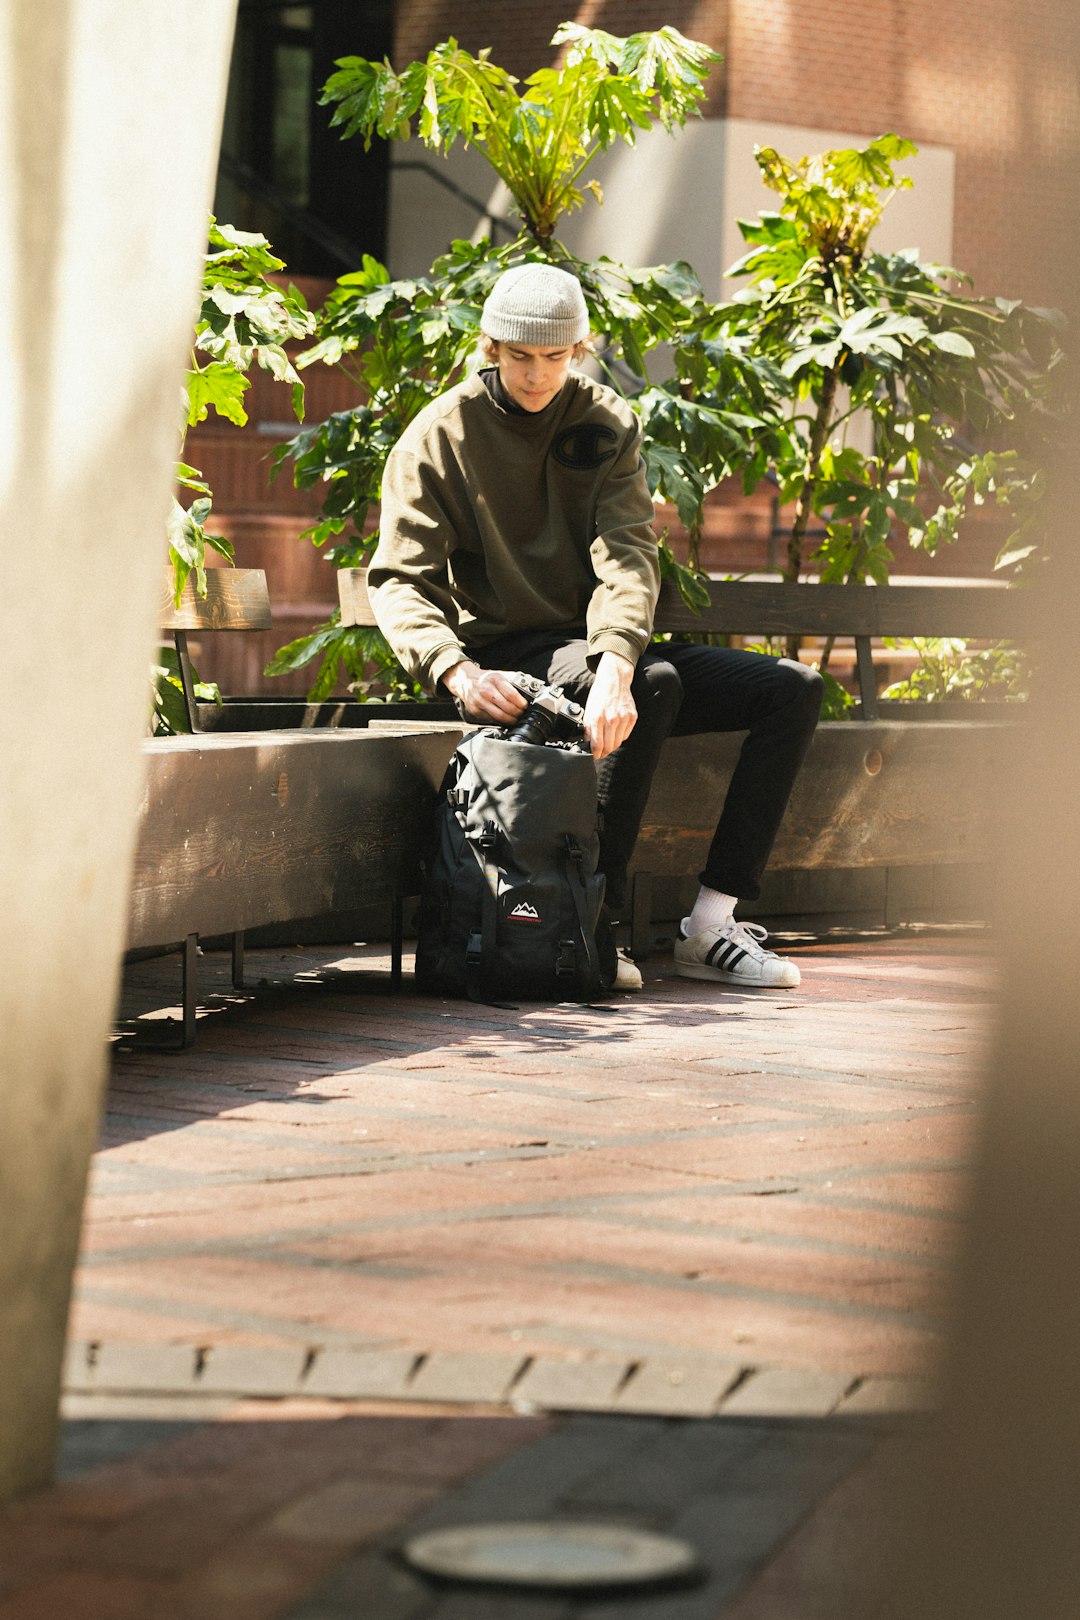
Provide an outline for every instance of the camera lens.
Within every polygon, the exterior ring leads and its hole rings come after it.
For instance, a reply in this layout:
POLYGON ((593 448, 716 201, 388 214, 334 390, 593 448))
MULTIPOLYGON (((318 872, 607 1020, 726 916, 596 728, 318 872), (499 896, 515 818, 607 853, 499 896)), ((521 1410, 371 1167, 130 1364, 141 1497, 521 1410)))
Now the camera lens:
POLYGON ((532 704, 525 712, 521 720, 508 732, 506 740, 543 746, 551 740, 556 728, 556 717, 540 706, 532 704))

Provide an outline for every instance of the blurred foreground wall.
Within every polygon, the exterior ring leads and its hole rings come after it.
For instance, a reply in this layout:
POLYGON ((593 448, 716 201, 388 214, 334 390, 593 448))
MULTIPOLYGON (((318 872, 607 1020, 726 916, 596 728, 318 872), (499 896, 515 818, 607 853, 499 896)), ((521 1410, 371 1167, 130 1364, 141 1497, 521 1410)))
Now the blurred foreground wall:
POLYGON ((236 0, 10 0, 0 11, 0 301, 7 329, 0 353, 0 825, 0 1311, 0 1500, 46 1481, 51 1470, 63 1339, 88 1161, 98 1126, 105 1050, 118 973, 139 780, 138 746, 148 713, 148 671, 165 550, 163 532, 178 441, 181 379, 197 302, 236 0))
MULTIPOLYGON (((1080 1613, 1080 1019, 1077 977, 1080 960, 1080 547, 1076 530, 1080 499, 1080 448, 1076 442, 1077 343, 1080 332, 1080 214, 1076 186, 1078 150, 1060 154, 1059 193, 1071 199, 1064 210, 1040 215, 1028 247, 1046 258, 1050 278, 1061 287, 1072 326, 1071 426, 1064 451, 1047 455, 1053 559, 1047 570, 1039 685, 1032 710, 1026 770, 999 788, 1003 803, 1020 801, 1024 837, 1001 851, 994 890, 999 927, 1000 1008, 991 1051, 967 1247, 955 1296, 952 1344, 945 1368, 943 1414, 910 1480, 908 1526, 888 1620, 1074 1620, 1080 1613)), ((1051 0, 1034 8, 1015 7, 1015 25, 1068 69, 1076 125, 1080 20, 1073 1, 1051 0)))

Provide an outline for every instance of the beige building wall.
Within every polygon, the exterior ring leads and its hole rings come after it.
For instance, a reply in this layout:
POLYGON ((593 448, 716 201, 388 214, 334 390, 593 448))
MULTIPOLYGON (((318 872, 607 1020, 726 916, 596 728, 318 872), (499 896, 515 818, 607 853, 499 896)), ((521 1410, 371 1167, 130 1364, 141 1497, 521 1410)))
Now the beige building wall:
MULTIPOLYGON (((733 284, 724 284, 724 272, 745 250, 736 221, 776 207, 779 199, 762 184, 753 153, 755 145, 770 146, 795 159, 831 148, 866 145, 866 135, 732 118, 693 120, 674 137, 657 128, 643 135, 633 149, 621 142, 598 158, 585 177, 598 179, 605 197, 601 207, 587 193, 582 208, 562 219, 557 235, 580 258, 608 257, 636 266, 683 259, 694 265, 710 298, 730 296, 733 284)), ((394 276, 423 275, 455 236, 476 238, 490 231, 489 214, 517 223, 509 193, 477 150, 455 150, 445 159, 412 143, 392 151, 389 265, 394 276), (453 193, 416 164, 420 162, 474 198, 476 207, 453 193)), ((924 258, 948 265, 953 252, 954 158, 948 148, 929 146, 900 168, 916 182, 913 190, 897 192, 887 208, 874 242, 886 251, 916 246, 924 258)))

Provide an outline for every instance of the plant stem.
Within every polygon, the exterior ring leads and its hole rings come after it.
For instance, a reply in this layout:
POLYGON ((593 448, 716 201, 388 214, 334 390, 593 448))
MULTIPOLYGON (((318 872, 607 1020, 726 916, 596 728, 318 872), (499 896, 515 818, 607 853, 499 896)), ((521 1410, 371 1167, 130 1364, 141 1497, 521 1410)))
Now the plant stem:
MULTIPOLYGON (((825 373, 821 395, 808 446, 805 482, 797 502, 794 522, 789 537, 786 563, 783 576, 786 583, 798 583, 802 565, 802 545, 812 508, 822 453, 828 438, 831 415, 839 378, 839 368, 833 368, 825 373)), ((799 635, 788 636, 785 645, 785 655, 790 658, 798 658, 799 635)))
MULTIPOLYGON (((865 535, 861 534, 844 583, 848 586, 852 584, 855 574, 866 554, 866 546, 865 535)), ((835 642, 835 634, 830 634, 826 639, 818 666, 819 673, 826 673, 835 642)))
POLYGON ((821 394, 811 433, 807 452, 805 481, 797 502, 795 517, 789 538, 784 578, 787 583, 798 583, 802 565, 802 544, 811 514, 822 454, 827 441, 831 425, 831 415, 839 379, 839 368, 832 368, 824 374, 821 394))
POLYGON ((700 572, 700 549, 703 526, 703 508, 699 508, 698 516, 688 532, 688 561, 687 566, 695 573, 700 572))
MULTIPOLYGON (((885 435, 879 432, 882 425, 875 417, 874 430, 879 466, 877 486, 879 493, 883 492, 888 482, 889 466, 885 452, 885 435)), ((860 530, 844 583, 851 586, 866 556, 867 550, 866 534, 864 525, 860 530)), ((818 667, 821 674, 827 670, 835 642, 835 636, 830 634, 826 640, 818 667)), ((894 416, 897 409, 896 387, 894 379, 890 379, 889 388, 894 416)))

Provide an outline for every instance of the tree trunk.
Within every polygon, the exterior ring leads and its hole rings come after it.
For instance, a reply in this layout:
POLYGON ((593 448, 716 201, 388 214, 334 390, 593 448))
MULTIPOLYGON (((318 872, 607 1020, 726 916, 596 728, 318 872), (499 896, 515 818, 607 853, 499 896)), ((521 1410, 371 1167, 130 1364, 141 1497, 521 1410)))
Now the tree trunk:
POLYGON ((703 514, 699 514, 699 518, 688 531, 688 567, 695 573, 700 572, 700 552, 703 524, 703 514))

